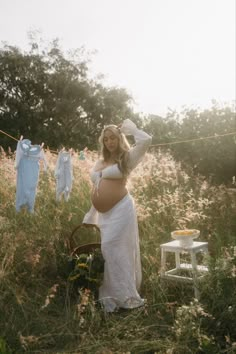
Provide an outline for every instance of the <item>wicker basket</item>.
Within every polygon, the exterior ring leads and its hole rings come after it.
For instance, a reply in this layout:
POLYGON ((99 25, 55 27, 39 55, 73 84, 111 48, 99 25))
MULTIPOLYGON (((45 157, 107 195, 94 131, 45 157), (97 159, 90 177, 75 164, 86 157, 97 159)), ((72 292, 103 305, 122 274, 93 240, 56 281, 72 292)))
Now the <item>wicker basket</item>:
POLYGON ((77 290, 81 288, 89 289, 94 292, 96 298, 98 295, 98 289, 101 283, 103 278, 104 266, 104 260, 101 253, 101 242, 83 243, 83 236, 86 236, 86 239, 100 240, 100 230, 97 226, 90 224, 80 224, 73 230, 68 240, 68 246, 70 254, 69 261, 69 276, 68 278, 73 284, 72 288, 77 290), (89 274, 84 273, 84 265, 87 264, 89 258, 89 274), (83 263, 82 272, 81 274, 81 266, 83 263))
POLYGON ((83 253, 93 253, 95 249, 101 249, 101 242, 95 242, 87 243, 79 245, 77 244, 81 241, 80 238, 80 232, 81 234, 83 230, 85 230, 89 231, 89 236, 95 238, 95 236, 100 239, 100 230, 96 225, 92 224, 80 224, 73 230, 68 240, 68 246, 70 254, 72 257, 83 253))

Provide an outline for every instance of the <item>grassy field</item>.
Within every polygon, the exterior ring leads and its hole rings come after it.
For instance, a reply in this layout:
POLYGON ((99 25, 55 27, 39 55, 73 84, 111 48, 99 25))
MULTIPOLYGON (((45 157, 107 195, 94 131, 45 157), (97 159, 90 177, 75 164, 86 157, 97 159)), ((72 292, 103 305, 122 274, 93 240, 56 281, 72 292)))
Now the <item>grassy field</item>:
MULTIPOLYGON (((80 161, 76 152, 73 157, 74 175, 73 188, 69 201, 56 202, 54 170, 57 156, 46 152, 49 167, 46 175, 41 169, 35 207, 35 213, 31 215, 24 210, 16 214, 15 210, 16 176, 13 157, 9 156, 2 150, 0 154, 0 242, 0 353, 97 353, 101 354, 124 353, 144 353, 177 354, 200 353, 236 353, 236 189, 210 185, 204 178, 186 174, 167 152, 148 153, 145 159, 132 174, 129 183, 129 188, 136 202, 139 223, 143 278, 141 294, 146 300, 145 306, 135 310, 106 314, 101 309, 95 295, 87 289, 80 289, 76 291, 68 280, 69 271, 68 262, 70 252, 67 241, 73 229, 82 222, 83 217, 90 207, 90 191, 89 170, 97 154, 88 151, 86 161, 80 161), (192 286, 160 280, 160 244, 171 240, 170 232, 181 228, 195 228, 201 231, 199 240, 209 242, 209 256, 201 260, 209 267, 209 271, 199 287, 200 293, 199 301, 194 299, 192 286)), ((167 264, 171 267, 173 260, 169 259, 167 264)))

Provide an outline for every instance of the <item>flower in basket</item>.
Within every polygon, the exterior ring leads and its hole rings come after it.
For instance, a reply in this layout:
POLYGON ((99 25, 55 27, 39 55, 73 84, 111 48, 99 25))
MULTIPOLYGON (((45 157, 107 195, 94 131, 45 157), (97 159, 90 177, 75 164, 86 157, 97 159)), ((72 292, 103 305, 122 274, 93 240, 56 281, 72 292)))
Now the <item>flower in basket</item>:
POLYGON ((69 281, 74 283, 77 287, 84 288, 97 289, 101 284, 103 279, 104 267, 104 260, 100 249, 97 249, 90 253, 85 253, 73 256, 73 257, 70 261, 71 269, 72 269, 68 277, 69 281))

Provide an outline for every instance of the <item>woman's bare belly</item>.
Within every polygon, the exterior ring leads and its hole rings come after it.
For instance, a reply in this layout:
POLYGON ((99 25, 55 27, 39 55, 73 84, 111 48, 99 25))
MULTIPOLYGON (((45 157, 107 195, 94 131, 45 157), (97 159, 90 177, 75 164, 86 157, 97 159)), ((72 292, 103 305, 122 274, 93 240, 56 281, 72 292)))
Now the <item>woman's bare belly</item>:
POLYGON ((116 205, 128 192, 125 181, 124 179, 102 179, 99 184, 99 185, 98 189, 94 189, 94 190, 91 197, 92 203, 96 210, 102 213, 104 213, 108 211, 116 205))

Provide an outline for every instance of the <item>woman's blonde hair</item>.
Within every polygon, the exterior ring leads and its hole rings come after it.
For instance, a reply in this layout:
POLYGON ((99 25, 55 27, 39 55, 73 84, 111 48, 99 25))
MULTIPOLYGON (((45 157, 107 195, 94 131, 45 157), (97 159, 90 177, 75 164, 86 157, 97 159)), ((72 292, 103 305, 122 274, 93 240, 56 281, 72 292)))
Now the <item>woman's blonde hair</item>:
POLYGON ((120 170, 123 174, 125 176, 129 175, 128 162, 128 152, 130 149, 130 145, 126 137, 120 130, 120 128, 115 125, 111 124, 104 127, 101 134, 99 138, 99 142, 101 146, 101 153, 103 157, 104 161, 108 161, 109 157, 110 157, 110 153, 107 149, 104 143, 104 135, 107 130, 111 131, 118 139, 118 150, 117 159, 114 161, 117 163, 120 170))

